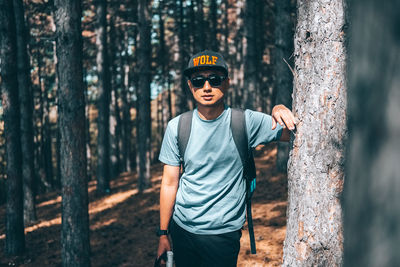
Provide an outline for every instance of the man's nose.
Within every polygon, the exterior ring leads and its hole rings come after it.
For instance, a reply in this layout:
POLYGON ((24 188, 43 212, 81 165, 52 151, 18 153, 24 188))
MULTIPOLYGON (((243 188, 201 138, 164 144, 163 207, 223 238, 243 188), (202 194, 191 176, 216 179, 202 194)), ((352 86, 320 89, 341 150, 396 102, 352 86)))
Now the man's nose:
POLYGON ((211 90, 212 86, 211 88, 211 85, 210 85, 208 80, 206 80, 204 86, 203 85, 203 90, 211 90))

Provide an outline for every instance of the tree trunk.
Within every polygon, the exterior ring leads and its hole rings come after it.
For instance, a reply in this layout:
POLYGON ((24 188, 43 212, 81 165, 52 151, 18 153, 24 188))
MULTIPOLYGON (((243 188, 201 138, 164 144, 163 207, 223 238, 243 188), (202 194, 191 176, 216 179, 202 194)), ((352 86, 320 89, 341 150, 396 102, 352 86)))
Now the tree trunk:
POLYGON ((244 15, 244 28, 245 34, 243 42, 244 46, 243 48, 244 54, 244 86, 243 90, 244 94, 244 108, 254 109, 257 96, 256 97, 257 87, 257 56, 256 27, 256 12, 257 8, 256 1, 252 0, 246 0, 245 4, 244 15))
POLYGON ((51 188, 50 179, 49 181, 49 176, 46 169, 46 152, 45 145, 46 135, 45 126, 46 122, 45 117, 45 110, 44 106, 46 105, 46 101, 47 97, 44 95, 46 94, 45 89, 45 85, 43 81, 44 77, 42 75, 42 56, 38 50, 37 54, 38 78, 39 87, 38 85, 39 102, 38 100, 39 106, 39 111, 38 117, 40 126, 38 126, 37 132, 40 137, 40 141, 38 137, 37 150, 38 148, 38 174, 40 182, 40 192, 49 192, 51 188))
POLYGON ((151 19, 148 0, 139 0, 139 37, 138 58, 139 80, 139 84, 137 98, 137 145, 138 149, 137 160, 137 165, 139 181, 139 191, 143 191, 151 186, 150 176, 151 146, 151 128, 150 105, 150 94, 151 72, 151 45, 150 43, 151 19))
POLYGON ((81 12, 81 2, 77 0, 66 1, 62 0, 55 0, 55 14, 58 67, 57 71, 59 80, 59 113, 61 140, 61 162, 62 184, 62 225, 61 244, 62 262, 63 266, 90 266, 89 218, 88 213, 88 199, 85 128, 85 101, 83 83, 82 58, 81 12))
POLYGON ((22 157, 23 188, 24 196, 24 221, 26 225, 36 221, 35 197, 33 189, 34 175, 34 156, 33 133, 33 104, 31 88, 30 67, 30 63, 27 51, 27 34, 24 13, 24 9, 22 0, 13 0, 16 25, 17 47, 17 55, 18 83, 20 108, 21 120, 21 135, 22 157))
MULTIPOLYGON (((294 35, 291 17, 291 0, 277 0, 275 3, 276 10, 275 15, 275 53, 274 57, 275 61, 275 89, 276 93, 275 104, 283 104, 290 109, 292 105, 293 76, 287 64, 293 65, 291 56, 293 52, 293 41, 294 35)), ((285 142, 278 142, 278 149, 276 165, 278 170, 282 172, 287 172, 287 163, 289 156, 289 144, 285 142)))
POLYGON ((293 106, 295 115, 300 119, 290 155, 288 170, 288 217, 286 238, 284 244, 283 266, 342 266, 342 248, 343 244, 340 200, 344 176, 344 141, 346 134, 346 103, 344 34, 343 29, 345 22, 343 1, 339 0, 321 2, 320 0, 305 1, 299 0, 297 4, 298 12, 298 19, 295 37, 295 74, 293 106))
POLYGON ((122 110, 123 138, 122 142, 123 144, 122 148, 123 162, 123 170, 128 172, 132 171, 131 166, 132 166, 131 161, 131 154, 132 126, 130 110, 130 103, 128 99, 130 81, 129 77, 130 69, 127 50, 128 50, 128 38, 127 33, 125 30, 124 44, 125 56, 121 55, 121 66, 123 66, 121 75, 123 78, 123 89, 121 94, 122 104, 122 110))
POLYGON ((399 65, 400 57, 400 34, 399 29, 400 1, 387 1, 383 2, 374 0, 361 1, 351 1, 351 17, 348 69, 349 73, 348 114, 349 137, 346 167, 346 177, 343 200, 344 208, 344 266, 370 266, 383 267, 400 266, 399 246, 400 242, 400 167, 399 163, 400 153, 399 135, 400 131, 400 69, 399 65))
POLYGON ((162 74, 161 81, 162 85, 161 96, 161 124, 160 133, 161 139, 164 134, 168 122, 171 118, 171 108, 169 103, 171 98, 170 93, 169 74, 168 70, 169 64, 168 65, 169 59, 169 54, 166 48, 165 39, 164 14, 164 8, 163 1, 160 1, 159 11, 160 21, 159 19, 160 35, 160 48, 161 70, 162 74))
POLYGON ((215 0, 211 0, 210 3, 210 17, 209 21, 211 22, 210 32, 210 36, 211 50, 216 51, 220 51, 221 48, 219 47, 218 36, 217 37, 218 29, 217 16, 218 8, 217 1, 215 0))
POLYGON ((176 92, 175 100, 176 98, 175 105, 175 115, 178 115, 188 110, 188 102, 189 102, 187 85, 186 84, 186 79, 183 74, 183 72, 187 65, 187 60, 185 50, 185 44, 184 40, 187 38, 184 31, 184 11, 183 0, 179 0, 179 6, 177 7, 178 19, 178 52, 179 50, 178 60, 179 76, 178 74, 179 82, 178 81, 179 86, 176 92))
POLYGON ((99 0, 97 4, 97 35, 96 44, 98 48, 96 62, 97 60, 98 82, 98 147, 97 193, 102 194, 108 193, 110 189, 109 185, 110 173, 110 134, 109 130, 110 108, 109 109, 111 90, 108 52, 107 39, 107 7, 106 0, 99 0))
POLYGON ((111 87, 110 116, 109 120, 110 125, 111 163, 111 177, 118 177, 121 171, 120 146, 121 130, 121 122, 119 104, 119 95, 117 83, 116 78, 117 80, 116 74, 117 70, 116 57, 117 51, 115 43, 120 41, 116 39, 115 29, 114 25, 116 20, 111 19, 110 28, 110 35, 109 42, 110 40, 109 50, 111 69, 110 73, 111 75, 111 87))
POLYGON ((42 148, 44 163, 44 168, 46 180, 50 185, 50 189, 54 188, 55 183, 53 174, 52 153, 51 138, 52 140, 51 133, 51 129, 50 125, 49 116, 50 108, 48 95, 47 88, 45 88, 42 97, 43 115, 42 122, 43 120, 42 131, 42 148))
POLYGON ((196 18, 195 19, 197 22, 197 28, 196 26, 197 31, 194 38, 196 50, 195 53, 197 53, 206 49, 208 44, 207 39, 207 34, 205 30, 205 26, 203 4, 203 0, 196 0, 197 10, 196 18))
POLYGON ((20 133, 20 117, 17 72, 17 67, 15 63, 17 60, 17 46, 15 20, 13 6, 13 2, 6 0, 0 0, 0 59, 1 95, 3 111, 4 125, 4 133, 6 148, 6 157, 7 165, 6 170, 7 178, 6 183, 7 193, 6 216, 6 233, 5 252, 10 255, 14 255, 21 254, 25 249, 25 243, 23 215, 22 165, 22 157, 20 133))

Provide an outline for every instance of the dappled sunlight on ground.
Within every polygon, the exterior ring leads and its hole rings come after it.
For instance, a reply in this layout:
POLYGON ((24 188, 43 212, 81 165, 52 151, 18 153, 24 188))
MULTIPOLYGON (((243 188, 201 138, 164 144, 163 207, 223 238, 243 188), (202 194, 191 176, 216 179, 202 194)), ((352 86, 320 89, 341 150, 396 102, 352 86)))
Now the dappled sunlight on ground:
MULTIPOLYGON (((92 266, 135 266, 144 267, 153 265, 159 239, 154 235, 159 221, 159 193, 162 176, 162 164, 154 164, 152 168, 151 187, 140 194, 137 189, 137 174, 125 173, 110 181, 111 194, 103 196, 96 195, 96 181, 89 181, 89 200, 91 255, 92 266)), ((286 226, 287 186, 286 175, 278 173, 275 168, 276 145, 269 145, 255 150, 258 177, 256 190, 253 197, 253 216, 257 250, 257 255, 251 255, 248 234, 246 225, 244 226, 238 263, 238 267, 269 266, 281 266, 282 249, 286 226)), ((0 266, 61 266, 60 248, 61 222, 61 198, 58 191, 39 196, 37 202, 38 222, 25 228, 27 252, 23 256, 15 257, 6 257, 4 253, 5 231, 5 205, 0 206, 0 251, 0 266)))

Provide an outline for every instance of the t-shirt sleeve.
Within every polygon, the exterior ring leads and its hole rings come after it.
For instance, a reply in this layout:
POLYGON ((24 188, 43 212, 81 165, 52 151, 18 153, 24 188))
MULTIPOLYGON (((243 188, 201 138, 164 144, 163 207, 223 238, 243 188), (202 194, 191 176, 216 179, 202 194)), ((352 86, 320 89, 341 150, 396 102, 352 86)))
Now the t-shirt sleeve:
POLYGON ((281 125, 277 124, 277 127, 272 131, 272 117, 264 113, 259 112, 250 110, 245 111, 247 131, 249 139, 249 143, 250 147, 254 148, 259 145, 268 143, 274 141, 278 141, 281 136, 283 128, 281 125))
POLYGON ((159 156, 159 160, 164 163, 168 165, 175 166, 180 166, 180 161, 177 137, 177 131, 178 117, 172 120, 168 123, 167 128, 165 132, 161 148, 159 156))

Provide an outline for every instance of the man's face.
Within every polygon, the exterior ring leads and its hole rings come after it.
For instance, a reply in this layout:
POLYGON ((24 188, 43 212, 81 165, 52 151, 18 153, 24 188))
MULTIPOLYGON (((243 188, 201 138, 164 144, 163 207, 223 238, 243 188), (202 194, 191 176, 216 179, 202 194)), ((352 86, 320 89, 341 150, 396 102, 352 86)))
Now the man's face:
POLYGON ((192 93, 194 98, 199 105, 206 106, 215 106, 223 102, 224 97, 228 89, 229 85, 229 78, 224 79, 222 78, 226 76, 221 71, 215 70, 204 70, 198 71, 192 74, 188 83, 190 89, 192 93), (223 79, 219 85, 214 85, 218 83, 218 79, 223 79), (208 78, 202 86, 201 85, 202 81, 204 81, 204 78, 208 78))

